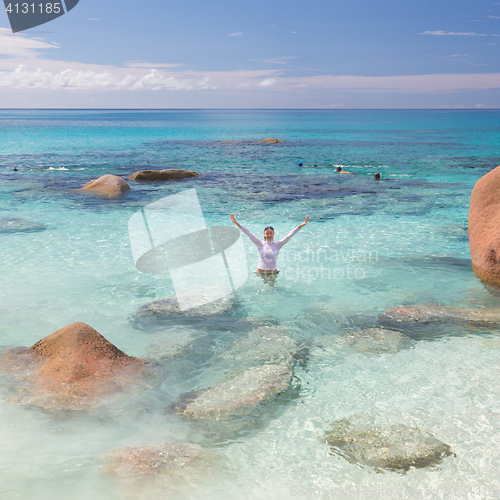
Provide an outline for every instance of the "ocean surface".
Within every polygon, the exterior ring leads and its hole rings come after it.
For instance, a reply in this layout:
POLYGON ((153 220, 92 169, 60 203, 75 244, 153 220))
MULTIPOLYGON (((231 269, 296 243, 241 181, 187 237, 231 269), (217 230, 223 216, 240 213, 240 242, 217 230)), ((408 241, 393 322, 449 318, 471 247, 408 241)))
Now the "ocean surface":
POLYGON ((220 110, 143 111, 119 110, 0 110, 0 347, 28 346, 74 321, 86 322, 127 354, 149 359, 162 369, 158 384, 106 402, 86 412, 51 412, 11 403, 14 389, 7 375, 0 376, 0 498, 29 500, 150 498, 155 499, 411 498, 494 499, 500 494, 500 328, 447 321, 420 324, 384 322, 383 311, 402 305, 431 304, 480 309, 499 306, 500 293, 482 284, 471 271, 467 227, 470 194, 476 180, 500 164, 500 111, 420 110, 398 111, 220 110), (237 311, 222 317, 218 325, 181 321, 139 326, 131 319, 143 304, 175 294, 170 274, 144 274, 134 267, 127 226, 131 216, 152 201, 195 188, 207 225, 231 225, 230 212, 257 236, 271 224, 278 240, 309 216, 309 222, 280 252, 277 280, 264 280, 255 274, 257 250, 245 236, 249 279, 236 293, 237 311), (214 432, 178 417, 172 409, 184 393, 209 387, 230 375, 223 354, 248 333, 248 320, 282 326, 306 354, 294 365, 292 390, 263 413, 214 432), (428 432, 451 447, 454 455, 429 468, 382 472, 331 453, 322 438, 336 420, 362 418, 384 428, 401 424, 428 432), (108 451, 125 446, 144 446, 173 440, 199 444, 219 455, 218 465, 196 469, 185 476, 118 481, 105 473, 101 460, 108 451), (199 177, 161 183, 129 182, 131 190, 111 200, 74 191, 103 174, 126 176, 138 170, 176 168, 198 171, 199 177), (409 339, 405 348, 390 352, 364 352, 342 342, 344 337, 374 326, 399 331, 409 339), (277 144, 258 143, 269 136, 282 140, 277 144), (337 165, 354 174, 338 174, 337 165), (321 167, 299 168, 298 162, 321 167), (373 173, 380 172, 383 180, 374 181, 373 173))

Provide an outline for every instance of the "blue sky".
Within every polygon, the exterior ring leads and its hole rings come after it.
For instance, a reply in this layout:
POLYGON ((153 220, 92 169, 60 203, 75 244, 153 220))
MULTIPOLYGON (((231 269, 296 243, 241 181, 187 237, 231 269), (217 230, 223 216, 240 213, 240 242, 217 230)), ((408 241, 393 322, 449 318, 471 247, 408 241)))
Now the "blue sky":
POLYGON ((423 0, 265 1, 125 0, 81 0, 72 11, 51 22, 13 35, 5 10, 0 15, 0 107, 225 108, 500 108, 500 2, 479 0, 423 0))

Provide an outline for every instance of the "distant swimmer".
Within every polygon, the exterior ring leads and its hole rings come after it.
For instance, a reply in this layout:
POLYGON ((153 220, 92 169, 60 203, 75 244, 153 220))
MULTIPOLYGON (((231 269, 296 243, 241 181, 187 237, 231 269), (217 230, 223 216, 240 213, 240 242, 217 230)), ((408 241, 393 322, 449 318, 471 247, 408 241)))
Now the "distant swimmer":
POLYGON ((351 174, 354 172, 351 172, 343 170, 342 169, 339 165, 336 169, 337 172, 344 174, 351 174))
POLYGON ((256 237, 247 229, 237 222, 233 214, 230 214, 231 220, 242 232, 246 234, 257 247, 259 254, 259 261, 257 269, 258 274, 277 274, 276 262, 280 249, 303 227, 308 223, 309 216, 306 217, 305 221, 292 230, 286 237, 274 243, 274 230, 272 226, 266 226, 264 229, 264 242, 256 237))
POLYGON ((306 168, 326 168, 326 166, 320 165, 303 165, 303 164, 301 161, 298 165, 299 167, 306 168))
POLYGON ((14 171, 18 171, 17 166, 15 166, 13 170, 14 171))
POLYGON ((374 174, 375 181, 376 180, 381 180, 381 174, 378 172, 374 174))

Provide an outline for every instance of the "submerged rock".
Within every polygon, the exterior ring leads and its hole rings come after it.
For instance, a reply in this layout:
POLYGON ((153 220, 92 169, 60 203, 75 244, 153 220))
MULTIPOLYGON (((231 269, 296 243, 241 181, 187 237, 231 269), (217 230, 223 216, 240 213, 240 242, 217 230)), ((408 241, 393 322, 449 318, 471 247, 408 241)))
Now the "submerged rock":
POLYGON ((37 406, 49 409, 80 409, 93 404, 101 397, 119 391, 129 384, 141 371, 141 367, 147 363, 140 359, 129 356, 117 348, 90 326, 80 321, 69 325, 46 337, 31 347, 11 349, 4 352, 0 360, 0 368, 6 373, 14 375, 17 379, 16 395, 12 399, 13 403, 37 406))
POLYGON ((437 465, 444 457, 453 455, 450 446, 440 441, 432 435, 421 431, 415 427, 410 428, 403 425, 395 425, 385 428, 376 426, 370 427, 363 426, 359 427, 353 426, 348 418, 335 422, 332 430, 325 434, 324 440, 330 447, 332 454, 336 454, 353 463, 370 466, 379 469, 385 469, 395 471, 408 471, 411 467, 420 468, 437 465))
POLYGON ((350 347, 360 352, 365 353, 381 354, 386 353, 395 353, 403 349, 407 348, 412 344, 412 340, 406 335, 400 332, 392 330, 380 328, 369 328, 358 332, 354 332, 343 336, 338 340, 347 343, 350 347))
POLYGON ((148 446, 128 447, 112 450, 105 457, 106 471, 109 475, 119 477, 127 477, 143 475, 153 475, 157 474, 177 476, 187 469, 206 466, 214 460, 214 454, 197 444, 176 442, 166 442, 155 446, 148 446))
POLYGON ((476 309, 461 307, 456 308, 437 304, 425 304, 427 305, 403 306, 387 310, 381 315, 381 319, 384 319, 401 322, 444 322, 449 321, 468 322, 476 324, 496 324, 500 323, 500 308, 490 308, 476 309))
POLYGON ((148 349, 148 357, 163 362, 169 361, 175 359, 184 358, 188 356, 195 338, 190 330, 178 326, 175 328, 171 328, 164 330, 157 331, 155 338, 152 340, 148 349))
POLYGON ((203 305, 182 311, 175 296, 171 297, 148 302, 138 309, 130 319, 138 326, 142 324, 149 324, 152 322, 184 318, 198 320, 227 313, 232 309, 234 304, 231 297, 225 297, 203 305))
POLYGON ((197 177, 198 173, 194 171, 189 171, 181 169, 164 169, 162 170, 144 170, 136 172, 128 177, 130 180, 143 181, 161 181, 170 180, 181 179, 189 177, 197 177))
POLYGON ((15 217, 0 217, 0 233, 30 232, 40 231, 44 230, 48 227, 44 224, 15 217))
POLYGON ((472 268, 477 277, 486 282, 500 285, 500 167, 496 167, 477 181, 472 191, 468 221, 469 242, 472 268))
POLYGON ((286 329, 281 326, 264 326, 249 332, 245 338, 236 341, 224 352, 220 356, 225 364, 231 365, 235 368, 243 369, 253 366, 260 366, 270 364, 286 366, 292 366, 299 348, 297 342, 286 335, 286 329))
POLYGON ((286 366, 272 365, 265 365, 248 369, 242 374, 232 378, 221 381, 211 388, 191 392, 185 395, 175 407, 177 414, 192 420, 218 420, 226 418, 237 417, 251 412, 260 404, 273 398, 279 394, 289 389, 292 377, 292 369, 286 366))
POLYGON ((89 191, 97 195, 107 197, 112 197, 117 196, 130 189, 130 187, 126 181, 121 177, 109 174, 100 177, 87 183, 77 191, 89 191))

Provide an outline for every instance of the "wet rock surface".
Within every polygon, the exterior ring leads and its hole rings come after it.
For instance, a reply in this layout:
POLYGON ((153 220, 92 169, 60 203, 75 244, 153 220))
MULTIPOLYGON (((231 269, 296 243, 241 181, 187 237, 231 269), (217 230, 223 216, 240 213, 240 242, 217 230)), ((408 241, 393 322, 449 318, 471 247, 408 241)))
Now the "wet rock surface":
POLYGON ((148 363, 140 359, 129 356, 117 348, 86 323, 77 322, 69 325, 48 336, 29 348, 15 348, 4 351, 0 360, 0 367, 3 372, 15 377, 15 395, 10 399, 12 403, 42 407, 46 409, 81 409, 96 403, 98 399, 123 389, 142 373, 142 367, 148 363))
POLYGON ((126 181, 121 177, 108 174, 88 182, 81 188, 77 191, 88 191, 99 196, 108 197, 113 197, 118 196, 124 192, 128 191, 130 187, 126 181))
POLYGON ((194 171, 189 171, 181 169, 165 169, 161 170, 144 170, 136 172, 128 177, 130 180, 143 181, 163 181, 181 179, 191 177, 198 177, 198 173, 194 171))
POLYGON ((250 368, 240 375, 221 381, 211 388, 194 391, 184 395, 175 408, 177 414, 192 420, 202 420, 207 419, 216 420, 238 416, 251 412, 260 404, 267 401, 289 389, 292 377, 292 368, 273 364, 250 368))
POLYGON ((421 468, 435 466, 444 458, 453 455, 450 446, 440 441, 432 435, 421 431, 415 427, 407 427, 403 425, 394 425, 386 428, 375 426, 368 426, 351 422, 348 418, 334 422, 332 430, 325 434, 324 440, 330 447, 332 454, 336 454, 353 463, 383 469, 400 472, 408 471, 412 468, 421 468))

